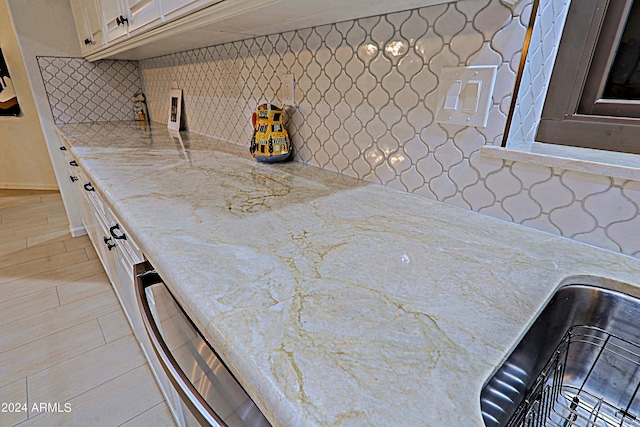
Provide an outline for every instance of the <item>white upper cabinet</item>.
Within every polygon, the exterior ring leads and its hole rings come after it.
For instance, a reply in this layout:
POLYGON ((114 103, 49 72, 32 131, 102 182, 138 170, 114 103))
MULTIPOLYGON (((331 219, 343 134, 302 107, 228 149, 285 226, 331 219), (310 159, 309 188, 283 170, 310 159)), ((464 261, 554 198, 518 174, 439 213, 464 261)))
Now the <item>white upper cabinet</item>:
POLYGON ((86 55, 101 48, 104 44, 104 37, 101 14, 99 7, 95 0, 69 0, 72 10, 83 55, 86 55))
POLYGON ((100 3, 105 31, 105 38, 107 43, 110 43, 128 34, 129 17, 127 12, 119 0, 100 0, 100 3))
MULTIPOLYGON (((91 61, 107 58, 120 59, 143 59, 247 38, 333 23, 353 19, 389 13, 459 0, 350 0, 346 1, 332 0, 95 0, 101 8, 102 24, 106 46, 91 51, 84 56, 91 61)), ((79 3, 93 0, 70 0, 79 3)))
POLYGON ((152 26, 155 22, 160 23, 161 17, 160 4, 158 0, 124 0, 125 8, 129 20, 128 25, 128 31, 132 33, 139 29, 143 28, 147 26, 152 26))
POLYGON ((165 21, 169 21, 184 15, 222 1, 223 0, 158 0, 161 6, 161 10, 165 21))

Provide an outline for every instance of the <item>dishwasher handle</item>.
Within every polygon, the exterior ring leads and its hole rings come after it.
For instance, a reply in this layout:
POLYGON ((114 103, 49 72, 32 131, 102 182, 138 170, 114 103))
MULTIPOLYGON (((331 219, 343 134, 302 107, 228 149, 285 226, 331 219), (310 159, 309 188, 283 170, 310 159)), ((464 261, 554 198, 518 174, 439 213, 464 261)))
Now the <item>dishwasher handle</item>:
POLYGON ((136 292, 144 324, 153 347, 164 370, 181 398, 198 422, 203 425, 209 425, 213 427, 227 427, 226 424, 210 406, 195 388, 184 373, 171 353, 160 332, 152 315, 145 288, 162 282, 161 278, 148 262, 136 265, 136 292), (150 267, 145 270, 145 266, 150 267))

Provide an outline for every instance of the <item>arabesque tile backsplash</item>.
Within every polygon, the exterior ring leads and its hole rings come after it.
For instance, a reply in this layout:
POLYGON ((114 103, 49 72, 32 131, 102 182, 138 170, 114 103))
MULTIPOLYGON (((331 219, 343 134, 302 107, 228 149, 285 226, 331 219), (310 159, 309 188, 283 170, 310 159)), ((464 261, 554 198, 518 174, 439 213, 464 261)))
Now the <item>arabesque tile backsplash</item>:
MULTIPOLYGON (((293 73, 296 79, 296 109, 289 109, 288 127, 295 149, 295 160, 437 200, 633 256, 640 256, 640 182, 482 156, 479 151, 484 144, 500 144, 504 133, 522 48, 533 0, 523 0, 513 7, 498 0, 464 0, 457 2, 245 40, 139 61, 140 73, 152 121, 167 122, 169 89, 176 86, 184 90, 184 111, 190 131, 248 146, 251 134, 250 115, 261 102, 280 103, 280 74, 293 73), (434 123, 440 67, 462 65, 498 65, 498 74, 487 128, 478 128, 434 123)), ((545 24, 536 26, 511 134, 523 139, 533 137, 550 71, 549 59, 554 58, 569 0, 541 0, 538 15, 545 24)))
POLYGON ((105 60, 92 63, 80 58, 37 57, 38 63, 53 116, 56 124, 107 121, 114 121, 133 120, 133 113, 131 105, 132 94, 141 89, 138 65, 136 61, 127 61, 105 60))

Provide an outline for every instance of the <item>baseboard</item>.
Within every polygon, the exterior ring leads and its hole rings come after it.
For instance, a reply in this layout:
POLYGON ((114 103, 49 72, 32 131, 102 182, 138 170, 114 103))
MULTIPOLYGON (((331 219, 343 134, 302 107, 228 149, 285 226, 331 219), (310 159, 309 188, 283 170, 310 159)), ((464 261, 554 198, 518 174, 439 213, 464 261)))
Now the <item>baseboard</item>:
POLYGON ((84 226, 75 227, 71 227, 70 225, 70 232, 73 238, 74 237, 79 237, 85 235, 87 235, 87 232, 84 226))
POLYGON ((16 184, 0 183, 0 189, 7 190, 25 190, 48 191, 59 191, 59 187, 56 185, 36 185, 16 184))

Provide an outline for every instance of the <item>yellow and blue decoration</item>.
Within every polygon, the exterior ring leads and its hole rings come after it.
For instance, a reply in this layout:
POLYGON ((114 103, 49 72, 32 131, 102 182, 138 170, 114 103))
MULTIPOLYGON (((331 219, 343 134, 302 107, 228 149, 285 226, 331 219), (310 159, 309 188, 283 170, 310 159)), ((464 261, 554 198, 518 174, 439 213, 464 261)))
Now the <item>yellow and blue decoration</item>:
POLYGON ((250 151, 254 158, 260 162, 269 163, 284 161, 289 157, 291 150, 291 145, 289 137, 283 123, 283 110, 272 104, 264 104, 258 106, 257 110, 252 115, 252 124, 254 128, 250 146, 250 151))

